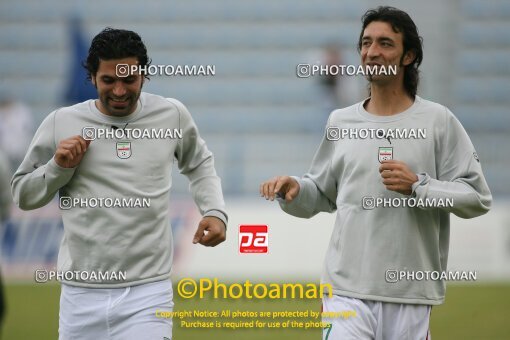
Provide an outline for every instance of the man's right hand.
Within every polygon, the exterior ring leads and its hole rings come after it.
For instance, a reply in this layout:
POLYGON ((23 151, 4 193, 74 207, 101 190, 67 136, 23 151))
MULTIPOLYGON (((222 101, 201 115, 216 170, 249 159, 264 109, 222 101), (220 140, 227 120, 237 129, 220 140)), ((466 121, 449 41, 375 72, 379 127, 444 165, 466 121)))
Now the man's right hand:
POLYGON ((61 167, 66 168, 73 168, 77 166, 81 161, 91 141, 87 140, 78 135, 60 141, 56 150, 54 158, 56 163, 61 167))
POLYGON ((298 195, 300 188, 299 184, 294 178, 287 176, 278 176, 264 182, 260 185, 260 195, 268 200, 273 201, 277 193, 284 197, 286 202, 290 202, 298 195))

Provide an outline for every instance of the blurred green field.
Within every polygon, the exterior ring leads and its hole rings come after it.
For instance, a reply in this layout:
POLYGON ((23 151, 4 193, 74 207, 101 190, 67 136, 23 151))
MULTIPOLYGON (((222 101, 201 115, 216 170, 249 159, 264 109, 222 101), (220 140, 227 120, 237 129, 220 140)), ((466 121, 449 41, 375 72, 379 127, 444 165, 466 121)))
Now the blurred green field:
MULTIPOLYGON (((493 284, 491 285, 469 285, 449 286, 447 290, 447 299, 445 304, 433 308, 431 327, 433 340, 452 339, 502 340, 510 339, 510 285, 493 284)), ((36 339, 43 340, 58 339, 58 306, 60 289, 58 285, 7 284, 5 288, 8 312, 2 338, 4 340, 36 339)), ((232 310, 267 311, 320 310, 320 300, 267 300, 259 301, 237 300, 207 300, 199 301, 195 299, 185 300, 181 298, 175 298, 176 310, 232 310)), ((290 339, 295 340, 320 339, 320 330, 286 329, 257 329, 223 330, 184 329, 178 326, 178 321, 174 319, 174 339, 201 340, 206 336, 224 340, 235 339, 251 340, 260 339, 290 339)))

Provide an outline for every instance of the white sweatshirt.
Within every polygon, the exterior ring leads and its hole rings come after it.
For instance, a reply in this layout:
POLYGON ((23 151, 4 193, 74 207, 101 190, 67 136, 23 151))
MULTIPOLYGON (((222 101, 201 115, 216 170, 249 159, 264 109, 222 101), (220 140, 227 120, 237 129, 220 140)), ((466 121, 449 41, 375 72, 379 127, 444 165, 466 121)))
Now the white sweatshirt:
POLYGON ((363 102, 332 112, 329 119, 325 136, 315 156, 309 173, 299 179, 300 189, 298 196, 290 203, 280 202, 282 209, 293 216, 308 218, 322 211, 332 212, 336 210, 336 222, 326 255, 322 281, 332 285, 334 294, 362 299, 401 303, 437 305, 444 301, 445 280, 399 280, 395 283, 393 274, 388 275, 388 271, 430 272, 434 271, 440 274, 447 269, 449 242, 449 213, 465 218, 471 218, 484 214, 489 210, 492 198, 474 148, 467 134, 459 122, 447 108, 416 96, 414 104, 404 112, 390 116, 378 116, 368 113, 363 106, 363 102), (398 202, 407 196, 386 189, 379 172, 380 160, 386 157, 404 162, 419 176, 419 181, 413 185, 413 195, 416 203, 436 200, 437 205, 433 207, 374 207, 374 200, 394 200, 398 202), (393 132, 392 138, 361 138, 371 129, 383 129, 385 135, 390 136, 389 131, 393 132), (348 137, 340 138, 342 129, 351 129, 358 131, 348 137), (416 138, 398 138, 398 131, 405 131, 416 138))
POLYGON ((92 100, 56 110, 45 119, 35 134, 25 158, 12 179, 12 191, 15 203, 21 208, 26 210, 39 208, 51 201, 57 191, 61 197, 104 200, 103 207, 75 207, 62 211, 64 231, 58 258, 58 271, 80 271, 100 273, 125 272, 127 280, 88 280, 74 279, 65 283, 78 286, 93 287, 123 287, 162 280, 169 277, 172 266, 173 242, 168 213, 171 182, 171 169, 175 159, 181 172, 189 178, 192 196, 203 216, 214 216, 227 223, 220 180, 215 171, 213 157, 201 138, 189 112, 179 101, 142 92, 135 112, 125 117, 116 117, 105 115, 98 110, 92 100), (123 130, 124 138, 108 138, 104 135, 92 141, 81 162, 76 168, 62 168, 57 165, 53 157, 60 140, 84 133, 83 128, 102 129, 106 131, 123 130), (150 201, 149 207, 110 207, 113 200, 124 199, 150 201), (154 131, 154 129, 173 132, 165 138, 140 138, 135 132, 154 131), (127 130, 134 132, 128 136, 127 130))

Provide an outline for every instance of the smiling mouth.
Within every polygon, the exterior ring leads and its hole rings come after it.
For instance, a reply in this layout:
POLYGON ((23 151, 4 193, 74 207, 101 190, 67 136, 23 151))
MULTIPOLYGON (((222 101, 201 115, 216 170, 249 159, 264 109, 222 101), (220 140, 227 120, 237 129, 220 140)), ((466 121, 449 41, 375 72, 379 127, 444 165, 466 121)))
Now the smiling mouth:
POLYGON ((111 98, 109 99, 115 102, 126 102, 128 99, 129 98, 119 99, 111 98))
POLYGON ((122 100, 111 98, 109 98, 109 99, 113 106, 125 106, 127 105, 129 101, 128 98, 122 99, 122 100))

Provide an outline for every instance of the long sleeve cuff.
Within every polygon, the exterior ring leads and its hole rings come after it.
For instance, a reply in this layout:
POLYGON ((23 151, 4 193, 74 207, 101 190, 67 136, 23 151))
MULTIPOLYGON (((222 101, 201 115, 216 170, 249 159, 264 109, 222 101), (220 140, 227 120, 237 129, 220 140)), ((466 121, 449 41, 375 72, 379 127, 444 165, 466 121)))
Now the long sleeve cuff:
POLYGON ((228 217, 226 213, 220 210, 212 209, 206 212, 205 212, 203 216, 206 217, 215 217, 219 219, 224 223, 226 229, 227 227, 228 221, 228 217))
POLYGON ((430 181, 430 177, 428 174, 424 173, 419 173, 415 175, 417 175, 418 179, 419 180, 412 184, 412 191, 411 195, 412 197, 416 197, 417 194, 416 191, 419 187, 425 185, 430 181))

